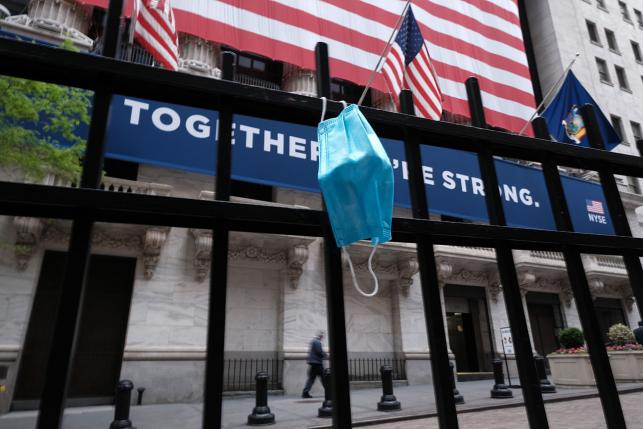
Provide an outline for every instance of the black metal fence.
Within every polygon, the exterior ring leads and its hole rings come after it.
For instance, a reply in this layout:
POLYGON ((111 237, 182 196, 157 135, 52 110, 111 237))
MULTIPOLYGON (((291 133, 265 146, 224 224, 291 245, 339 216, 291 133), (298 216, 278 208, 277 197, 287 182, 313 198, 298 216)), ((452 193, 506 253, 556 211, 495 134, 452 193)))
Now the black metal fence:
MULTIPOLYGON (((352 428, 347 344, 341 256, 333 237, 327 215, 321 211, 282 207, 270 207, 230 202, 232 117, 236 114, 316 126, 323 105, 319 99, 230 82, 234 73, 231 55, 224 55, 222 80, 218 81, 114 60, 123 0, 110 0, 103 53, 108 59, 9 40, 0 40, 0 74, 79 87, 95 91, 89 136, 79 189, 0 182, 0 215, 71 219, 73 223, 60 307, 52 323, 54 328, 36 429, 60 429, 81 315, 94 222, 160 225, 213 230, 211 289, 209 311, 203 417, 203 428, 221 428, 225 362, 224 358, 228 241, 230 231, 324 237, 324 268, 332 375, 333 427, 352 428), (219 110, 219 131, 215 202, 97 190, 101 176, 105 132, 113 93, 219 110)), ((518 370, 530 428, 545 429, 549 427, 532 353, 512 249, 554 250, 564 254, 569 279, 586 339, 608 429, 626 428, 624 417, 581 258, 581 253, 623 255, 632 289, 643 319, 643 272, 639 258, 643 255, 643 239, 632 237, 613 174, 643 177, 643 164, 639 158, 605 151, 592 106, 583 106, 582 114, 593 150, 546 141, 549 132, 536 122, 536 139, 487 130, 478 82, 470 79, 466 85, 473 127, 414 118, 411 93, 403 93, 403 115, 363 107, 363 113, 380 137, 405 140, 413 218, 394 218, 392 228, 394 241, 416 244, 438 419, 441 428, 458 428, 433 244, 494 247, 515 349, 518 370), (429 209, 423 182, 420 148, 423 144, 473 152, 478 155, 490 225, 465 224, 428 220, 429 209), (558 231, 549 231, 507 227, 494 164, 495 155, 541 163, 558 231), (617 235, 610 236, 574 232, 557 165, 597 171, 617 235)), ((320 43, 316 50, 318 95, 331 98, 327 46, 320 43)), ((342 105, 332 101, 327 109, 330 116, 340 113, 342 105)))
POLYGON ((227 359, 224 363, 224 379, 223 390, 227 392, 250 391, 255 391, 255 377, 258 371, 262 371, 268 373, 268 390, 278 390, 282 389, 283 360, 279 359, 227 359))
POLYGON ((368 381, 369 382, 377 382, 381 381, 380 369, 382 365, 389 365, 393 368, 392 377, 393 380, 406 380, 406 362, 404 359, 382 358, 365 358, 361 359, 349 359, 348 367, 349 375, 349 380, 352 382, 368 381))

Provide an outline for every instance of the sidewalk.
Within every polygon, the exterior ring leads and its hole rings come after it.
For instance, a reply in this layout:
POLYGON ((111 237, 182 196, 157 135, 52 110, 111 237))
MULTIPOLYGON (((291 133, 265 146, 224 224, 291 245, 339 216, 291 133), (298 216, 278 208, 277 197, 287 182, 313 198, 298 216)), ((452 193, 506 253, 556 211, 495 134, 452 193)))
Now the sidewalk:
MULTIPOLYGON (((354 422, 362 422, 380 419, 387 421, 412 417, 429 417, 436 414, 432 385, 397 387, 395 393, 402 406, 402 411, 386 413, 376 411, 381 394, 381 389, 352 390, 351 395, 352 414, 354 422)), ((131 406, 131 420, 137 429, 201 429, 202 404, 160 404, 156 405, 131 406)), ((321 405, 323 398, 303 399, 297 397, 269 396, 269 405, 276 418, 276 427, 287 429, 299 429, 307 427, 330 427, 331 420, 317 417, 317 410, 321 405)), ((513 389, 514 399, 491 399, 488 394, 492 386, 491 380, 458 383, 458 388, 465 399, 466 403, 458 406, 458 411, 512 406, 522 403, 521 389, 513 389)), ((108 406, 96 407, 70 408, 65 414, 63 428, 68 429, 107 429, 113 418, 113 408, 108 406)), ((247 415, 251 413, 254 403, 254 398, 225 398, 223 409, 223 427, 227 429, 246 428, 247 415)), ((14 412, 0 417, 0 429, 31 429, 35 428, 36 412, 14 412)), ((544 395, 546 400, 564 400, 595 395, 596 389, 558 389, 558 393, 544 395)), ((416 422, 408 421, 381 428, 400 428, 427 427, 429 420, 425 420, 424 426, 418 426, 416 422)), ((621 391, 643 391, 643 384, 623 384, 618 386, 621 391)), ((524 416, 524 407, 502 410, 502 412, 524 416)), ((629 402, 631 397, 638 395, 639 399, 643 394, 621 395, 629 402)), ((459 419, 469 419, 472 414, 461 414, 459 419)), ((591 408, 598 409, 598 415, 602 417, 600 405, 591 408)), ((511 428, 523 427, 512 423, 511 428)), ((583 429, 593 427, 584 425, 583 429)), ((584 411, 575 415, 584 415, 584 411)), ((478 425, 473 427, 491 427, 478 425)))

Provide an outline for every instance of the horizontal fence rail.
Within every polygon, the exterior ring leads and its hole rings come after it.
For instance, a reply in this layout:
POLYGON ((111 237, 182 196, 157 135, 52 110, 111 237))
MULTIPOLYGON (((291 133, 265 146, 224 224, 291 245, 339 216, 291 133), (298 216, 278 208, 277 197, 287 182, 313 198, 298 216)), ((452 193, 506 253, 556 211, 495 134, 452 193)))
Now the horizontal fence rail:
MULTIPOLYGON (((347 384, 350 377, 369 377, 379 362, 370 361, 366 371, 347 358, 341 256, 333 241, 327 216, 323 211, 261 206, 230 202, 232 115, 239 114, 316 126, 322 108, 319 99, 231 82, 234 72, 230 57, 223 59, 223 80, 215 80, 99 57, 0 38, 0 74, 15 76, 88 89, 95 92, 91 126, 80 188, 62 188, 13 183, 0 183, 0 215, 9 215, 73 219, 68 261, 63 288, 64 311, 58 311, 37 429, 60 429, 82 304, 94 222, 163 225, 213 230, 212 272, 210 286, 203 428, 221 428, 223 391, 231 387, 246 391, 254 372, 267 366, 273 382, 278 383, 283 370, 280 361, 236 363, 224 359, 228 232, 240 231, 324 237, 326 287, 332 374, 331 390, 334 401, 333 426, 351 428, 350 398, 347 384), (218 110, 220 139, 217 149, 216 201, 204 201, 99 190, 105 130, 110 100, 115 93, 218 110)), ((449 366, 433 244, 488 247, 495 249, 513 336, 516 342, 516 358, 531 428, 544 429, 548 424, 533 365, 523 306, 520 298, 512 254, 513 248, 562 252, 587 339, 607 424, 610 429, 626 427, 605 350, 591 331, 598 327, 580 253, 624 255, 632 289, 639 303, 643 303, 641 268, 638 257, 643 255, 643 238, 631 238, 613 179, 614 174, 643 177, 642 159, 603 151, 590 117, 587 123, 594 150, 549 142, 544 135, 537 139, 487 130, 476 81, 466 83, 474 128, 413 117, 411 94, 406 94, 402 115, 363 107, 364 114, 380 137, 404 140, 409 169, 413 219, 394 218, 392 228, 394 240, 416 244, 439 423, 441 428, 458 428, 449 366), (431 221, 421 173, 420 145, 430 145, 477 153, 484 181, 492 189, 485 195, 491 226, 431 221), (542 163, 558 231, 547 231, 506 227, 493 159, 500 156, 542 163), (557 169, 558 165, 598 171, 618 235, 609 236, 575 233, 572 229, 557 169)), ((108 14, 104 54, 114 57, 123 0, 111 0, 108 14)), ((316 50, 319 94, 329 95, 328 57, 326 48, 316 50)), ((330 102, 328 116, 340 113, 341 104, 330 102)), ((404 366, 401 361, 396 377, 403 377, 404 366)))

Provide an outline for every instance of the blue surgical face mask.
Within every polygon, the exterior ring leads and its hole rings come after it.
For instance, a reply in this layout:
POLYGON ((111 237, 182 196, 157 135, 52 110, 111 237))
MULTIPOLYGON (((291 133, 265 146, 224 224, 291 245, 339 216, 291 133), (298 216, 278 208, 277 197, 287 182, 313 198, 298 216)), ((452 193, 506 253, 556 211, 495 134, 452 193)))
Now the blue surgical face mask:
MULTIPOLYGON (((393 170, 389 159, 379 139, 356 105, 350 105, 343 110, 338 117, 323 121, 323 116, 318 128, 319 156, 318 178, 337 245, 342 247, 363 239, 370 239, 375 246, 391 240, 391 226, 393 206, 393 191, 394 187, 393 170)), ((374 248, 368 261, 370 270, 373 252, 374 248)), ((354 278, 354 271, 351 264, 351 270, 354 278)))

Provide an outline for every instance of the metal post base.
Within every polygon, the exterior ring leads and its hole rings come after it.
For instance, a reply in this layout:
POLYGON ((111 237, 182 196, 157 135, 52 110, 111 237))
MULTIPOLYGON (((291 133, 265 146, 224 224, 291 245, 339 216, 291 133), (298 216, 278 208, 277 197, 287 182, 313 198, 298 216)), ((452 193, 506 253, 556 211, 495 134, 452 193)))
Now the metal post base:
POLYGON ((555 385, 549 382, 545 383, 541 382, 540 387, 541 392, 544 393, 556 393, 557 390, 555 385))
POLYGON ((120 420, 116 421, 116 420, 111 423, 109 429, 136 429, 136 428, 132 426, 132 422, 128 419, 129 420, 120 420))
POLYGON ((401 403, 396 399, 395 395, 383 395, 380 402, 378 402, 377 407, 378 411, 394 411, 401 410, 401 403))
POLYGON ((496 384, 491 391, 491 398, 511 398, 513 397, 513 393, 506 385, 502 384, 496 384))
POLYGON ((318 409, 318 417, 324 417, 324 418, 328 417, 332 417, 333 409, 333 405, 331 400, 325 400, 322 405, 323 406, 318 409))
POLYGON ((266 407, 255 407, 252 413, 248 417, 248 425, 256 426, 257 425, 270 425, 275 423, 275 415, 271 413, 269 407, 265 406, 266 407))

